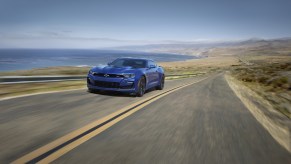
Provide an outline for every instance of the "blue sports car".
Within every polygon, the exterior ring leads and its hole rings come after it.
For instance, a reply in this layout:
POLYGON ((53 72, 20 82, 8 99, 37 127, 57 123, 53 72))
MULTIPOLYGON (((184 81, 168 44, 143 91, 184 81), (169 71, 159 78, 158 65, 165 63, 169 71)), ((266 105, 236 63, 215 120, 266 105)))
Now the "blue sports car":
POLYGON ((90 70, 87 77, 87 83, 88 91, 92 92, 96 92, 101 90, 110 91, 118 91, 122 92, 131 93, 137 96, 141 97, 144 95, 145 91, 151 88, 156 88, 162 90, 164 87, 165 76, 163 68, 157 65, 154 61, 149 59, 131 58, 118 58, 106 66, 102 67, 95 67, 90 70))

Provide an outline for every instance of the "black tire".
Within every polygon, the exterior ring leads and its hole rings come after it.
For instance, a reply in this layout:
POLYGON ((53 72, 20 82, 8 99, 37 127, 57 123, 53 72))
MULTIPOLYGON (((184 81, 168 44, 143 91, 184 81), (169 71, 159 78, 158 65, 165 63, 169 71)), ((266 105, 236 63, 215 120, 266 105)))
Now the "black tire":
POLYGON ((161 80, 159 84, 156 88, 156 89, 161 90, 163 90, 164 87, 165 77, 166 76, 162 75, 161 80))
POLYGON ((143 96, 145 92, 146 84, 145 77, 141 77, 139 81, 138 82, 138 90, 136 94, 137 97, 142 97, 143 96))
POLYGON ((89 89, 88 87, 88 92, 93 93, 98 93, 99 91, 100 90, 93 89, 89 89))

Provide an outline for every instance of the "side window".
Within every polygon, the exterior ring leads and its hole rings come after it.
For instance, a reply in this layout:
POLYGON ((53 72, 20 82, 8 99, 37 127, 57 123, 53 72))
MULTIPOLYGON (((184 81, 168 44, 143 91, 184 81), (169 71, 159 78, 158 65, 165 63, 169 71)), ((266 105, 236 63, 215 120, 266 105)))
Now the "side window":
POLYGON ((115 60, 110 64, 116 67, 120 67, 124 66, 125 62, 123 59, 117 59, 115 60))

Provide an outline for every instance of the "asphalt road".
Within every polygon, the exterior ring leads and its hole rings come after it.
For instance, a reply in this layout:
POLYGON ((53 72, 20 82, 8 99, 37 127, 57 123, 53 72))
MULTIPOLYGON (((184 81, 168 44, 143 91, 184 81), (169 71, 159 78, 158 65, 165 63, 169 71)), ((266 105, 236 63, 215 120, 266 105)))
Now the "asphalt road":
MULTIPOLYGON (((252 115, 230 89, 222 74, 220 74, 174 92, 152 103, 114 125, 110 128, 74 149, 58 159, 53 163, 231 163, 291 163, 291 155, 274 140, 271 136, 252 115)), ((136 98, 118 94, 91 94, 82 90, 32 96, 0 101, 0 139, 1 143, 0 152, 0 163, 8 163, 50 142, 99 118, 103 117, 128 105, 161 92, 162 91, 151 91, 142 98, 136 98)), ((197 77, 182 80, 168 81, 165 90, 182 84, 200 80, 205 77, 197 77)))

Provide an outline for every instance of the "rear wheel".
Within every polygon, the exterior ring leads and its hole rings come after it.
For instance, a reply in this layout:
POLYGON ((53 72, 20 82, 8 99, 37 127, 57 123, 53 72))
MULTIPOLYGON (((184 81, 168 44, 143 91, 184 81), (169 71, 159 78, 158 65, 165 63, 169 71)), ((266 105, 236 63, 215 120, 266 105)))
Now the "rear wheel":
POLYGON ((159 84, 156 88, 156 89, 161 90, 163 90, 164 86, 164 84, 165 78, 163 74, 162 76, 159 84))
POLYGON ((142 76, 138 82, 138 90, 136 94, 136 96, 141 97, 144 95, 146 86, 145 78, 143 77, 142 76))

